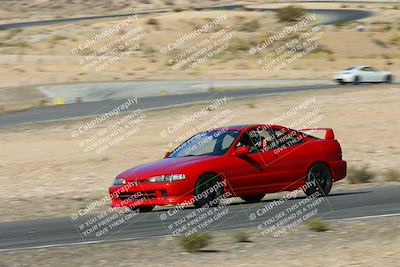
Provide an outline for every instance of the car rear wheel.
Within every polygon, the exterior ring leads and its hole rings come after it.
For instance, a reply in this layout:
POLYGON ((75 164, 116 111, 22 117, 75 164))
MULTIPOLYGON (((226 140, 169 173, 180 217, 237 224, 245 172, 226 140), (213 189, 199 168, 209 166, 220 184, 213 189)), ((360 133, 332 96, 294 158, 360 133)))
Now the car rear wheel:
POLYGON ((151 212, 154 208, 154 206, 150 205, 146 206, 135 206, 129 207, 132 211, 136 211, 139 210, 139 212, 151 212))
POLYGON ((194 192, 195 200, 193 204, 197 208, 203 207, 207 204, 210 206, 217 206, 219 203, 219 198, 224 194, 224 187, 219 184, 220 180, 218 176, 214 174, 205 174, 198 178, 194 192))
POLYGON ((309 196, 317 192, 320 192, 319 196, 324 196, 328 195, 332 187, 332 177, 330 169, 326 164, 322 163, 315 163, 309 170, 307 176, 306 183, 304 191, 307 196, 309 196))
POLYGON ((393 78, 392 75, 387 75, 385 81, 387 83, 392 83, 393 78))
POLYGON ((264 198, 265 194, 261 194, 259 195, 243 196, 240 198, 243 199, 245 202, 250 203, 255 203, 259 202, 264 198))

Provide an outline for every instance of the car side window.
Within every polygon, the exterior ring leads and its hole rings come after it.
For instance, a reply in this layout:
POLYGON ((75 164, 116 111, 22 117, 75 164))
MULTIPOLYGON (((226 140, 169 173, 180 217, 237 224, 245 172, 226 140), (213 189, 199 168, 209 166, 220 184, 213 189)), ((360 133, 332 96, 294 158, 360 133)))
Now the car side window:
POLYGON ((221 149, 224 150, 228 149, 231 145, 235 139, 236 138, 230 135, 226 135, 222 141, 221 149))
POLYGON ((281 129, 271 129, 274 131, 275 139, 275 146, 281 148, 292 146, 304 143, 304 140, 298 135, 296 131, 288 129, 283 128, 281 129))
POLYGON ((236 146, 236 147, 243 146, 247 146, 249 149, 250 153, 258 152, 262 152, 267 150, 267 145, 268 139, 271 139, 271 135, 269 131, 266 129, 253 129, 244 133, 241 138, 238 142, 236 146))

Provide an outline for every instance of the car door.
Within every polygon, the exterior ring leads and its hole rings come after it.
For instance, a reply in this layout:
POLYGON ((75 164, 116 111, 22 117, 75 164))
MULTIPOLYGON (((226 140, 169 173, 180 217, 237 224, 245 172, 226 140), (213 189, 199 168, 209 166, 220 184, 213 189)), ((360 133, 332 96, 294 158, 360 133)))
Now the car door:
POLYGON ((270 161, 270 165, 275 165, 271 168, 275 171, 274 176, 276 177, 275 186, 282 189, 280 190, 297 188, 299 184, 302 184, 308 167, 311 163, 312 159, 310 156, 311 151, 308 150, 309 145, 305 141, 299 132, 280 126, 274 126, 270 128, 275 139, 274 143, 270 143, 269 153, 265 153, 265 161, 270 161))
POLYGON ((373 82, 374 80, 374 72, 372 68, 368 67, 362 67, 360 71, 360 77, 362 82, 373 82))
POLYGON ((382 72, 374 68, 370 67, 371 71, 371 82, 381 82, 383 80, 382 77, 382 72))
MULTIPOLYGON (((270 170, 272 167, 268 166, 267 162, 265 162, 265 158, 261 149, 263 140, 255 127, 246 131, 239 137, 237 142, 233 145, 235 149, 241 146, 247 146, 249 149, 249 153, 245 155, 239 156, 235 155, 234 152, 229 155, 224 165, 224 174, 230 186, 231 186, 235 193, 240 194, 245 194, 263 192, 269 183, 274 180, 272 173, 270 170)), ((267 145, 264 141, 264 147, 267 145)))

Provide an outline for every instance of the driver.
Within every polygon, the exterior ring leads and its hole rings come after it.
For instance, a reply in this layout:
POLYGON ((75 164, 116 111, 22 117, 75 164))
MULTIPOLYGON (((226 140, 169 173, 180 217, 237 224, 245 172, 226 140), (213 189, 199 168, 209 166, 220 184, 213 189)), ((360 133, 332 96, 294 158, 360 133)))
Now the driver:
POLYGON ((249 132, 246 132, 238 142, 236 147, 245 146, 249 147, 249 151, 250 153, 254 152, 261 151, 263 150, 263 145, 266 144, 265 138, 264 138, 255 130, 253 130, 249 132))

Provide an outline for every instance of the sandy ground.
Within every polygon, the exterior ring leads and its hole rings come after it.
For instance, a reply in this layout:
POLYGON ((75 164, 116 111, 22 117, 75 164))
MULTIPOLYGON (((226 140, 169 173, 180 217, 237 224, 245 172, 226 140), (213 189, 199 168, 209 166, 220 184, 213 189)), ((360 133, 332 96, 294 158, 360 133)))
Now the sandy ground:
MULTIPOLYGON (((93 119, 86 119, 7 127, 0 129, 0 184, 0 196, 2 203, 10 203, 12 209, 7 205, 2 205, 0 221, 4 221, 51 216, 68 216, 90 202, 101 198, 107 193, 107 189, 116 175, 127 168, 162 158, 165 152, 177 146, 180 139, 187 139, 192 133, 217 126, 256 123, 266 123, 273 119, 277 119, 276 124, 291 125, 295 128, 322 127, 332 127, 343 148, 344 158, 352 166, 369 165, 371 170, 377 173, 376 181, 379 186, 386 179, 382 173, 389 168, 399 169, 400 155, 400 136, 396 134, 400 129, 398 122, 400 91, 399 85, 374 85, 366 88, 361 87, 343 87, 322 92, 308 92, 284 94, 275 96, 230 101, 205 115, 186 123, 162 137, 162 133, 195 113, 208 108, 206 104, 156 111, 145 111, 145 120, 137 125, 138 131, 129 136, 117 135, 114 139, 122 137, 121 142, 114 144, 107 142, 111 147, 98 155, 94 150, 84 152, 88 147, 80 144, 100 133, 109 126, 115 126, 117 122, 121 122, 124 117, 112 117, 85 133, 72 137, 73 133, 93 119), (303 103, 314 99, 315 103, 280 121, 278 118, 303 103)), ((111 132, 118 132, 117 128, 111 132)), ((342 185, 347 186, 344 180, 342 185)), ((223 97, 223 91, 219 95, 223 97)))
POLYGON ((334 221, 328 222, 329 230, 321 233, 312 232, 302 225, 299 226, 286 235, 275 239, 264 237, 254 229, 244 229, 250 237, 250 242, 238 243, 234 238, 234 231, 214 233, 211 244, 200 253, 188 253, 183 251, 178 242, 178 238, 169 237, 113 243, 42 249, 27 251, 5 252, 0 253, 0 265, 7 266, 86 266, 127 266, 140 265, 165 266, 266 266, 266 264, 277 267, 284 266, 328 266, 333 267, 352 266, 375 267, 400 265, 400 257, 398 253, 400 249, 400 237, 398 233, 400 229, 400 218, 396 217, 348 221, 334 221))

